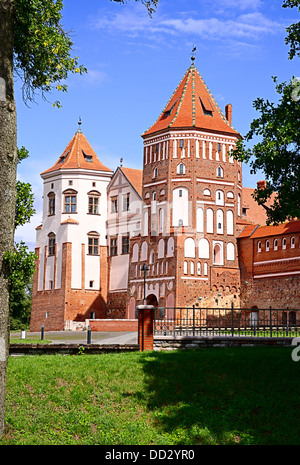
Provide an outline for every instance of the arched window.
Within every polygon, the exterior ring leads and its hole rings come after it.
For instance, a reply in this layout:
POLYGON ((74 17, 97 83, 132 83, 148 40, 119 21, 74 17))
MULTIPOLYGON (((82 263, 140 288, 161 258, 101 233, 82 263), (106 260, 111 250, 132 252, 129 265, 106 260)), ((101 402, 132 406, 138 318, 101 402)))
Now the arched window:
POLYGON ((186 261, 184 261, 184 274, 187 274, 188 272, 188 262, 186 261))
POLYGON ((211 191, 210 190, 206 188, 205 190, 204 188, 203 194, 206 196, 210 196, 211 195, 211 191))
POLYGON ((233 222, 233 212, 230 210, 229 209, 226 213, 227 232, 228 235, 233 235, 234 231, 233 222))
POLYGON ((260 253, 261 251, 261 241, 258 241, 257 246, 257 252, 260 253))
POLYGON ((198 249, 199 258, 209 258, 209 243, 207 239, 203 238, 199 240, 199 251, 198 249))
POLYGON ((184 226, 188 226, 189 211, 189 207, 188 196, 189 192, 187 188, 183 187, 173 189, 173 210, 172 208, 173 218, 172 225, 176 227, 176 226, 180 225, 184 226))
POLYGON ((77 191, 76 191, 72 189, 68 189, 63 192, 64 196, 64 212, 67 213, 76 213, 77 209, 77 191))
POLYGON ((286 238, 283 238, 282 241, 282 249, 285 250, 286 248, 286 238))
POLYGON ((204 264, 204 275, 207 276, 208 274, 208 266, 206 262, 204 264))
POLYGON ((203 223, 204 225, 203 216, 203 209, 200 207, 198 207, 196 213, 196 228, 197 232, 203 232, 204 230, 204 228, 203 223))
POLYGON ((171 257, 174 256, 174 239, 173 237, 169 237, 167 244, 167 257, 171 257))
POLYGON ((277 251, 278 249, 278 240, 276 239, 275 238, 273 243, 274 251, 277 251))
POLYGON ((165 252, 165 243, 164 239, 160 239, 158 243, 158 256, 159 260, 160 258, 164 258, 165 252))
POLYGON ((142 244, 141 249, 141 261, 147 260, 148 256, 148 245, 146 241, 145 240, 142 244))
POLYGON ((227 246, 227 260, 231 261, 234 260, 235 260, 235 251, 234 244, 232 243, 228 243, 227 246))
POLYGON ((291 248, 295 248, 295 237, 292 237, 291 240, 291 248))
POLYGON ((197 264, 197 274, 200 275, 201 275, 201 264, 199 261, 197 264))
POLYGON ((91 191, 89 192, 88 193, 88 213, 91 214, 98 215, 99 213, 100 193, 101 192, 95 191, 91 191))
POLYGON ((132 262, 136 262, 138 261, 139 251, 139 246, 136 242, 133 246, 132 253, 132 262))
POLYGON ((218 166, 217 169, 217 177, 223 177, 224 175, 224 171, 222 167, 220 166, 218 166))
POLYGON ((184 173, 185 175, 186 169, 185 164, 183 163, 181 163, 177 165, 177 174, 183 175, 184 173))
POLYGON ((207 208, 207 233, 213 233, 213 210, 209 208, 208 210, 207 208))
POLYGON ((51 231, 48 235, 48 255, 51 256, 55 255, 56 236, 53 232, 52 232, 51 231))
POLYGON ((270 245, 270 244, 269 240, 266 240, 265 245, 265 250, 268 251, 269 251, 270 245))
POLYGON ((185 240, 184 247, 184 256, 187 257, 191 258, 195 258, 195 243, 193 238, 188 238, 185 240))
POLYGON ((219 234, 223 234, 223 211, 219 209, 218 211, 217 209, 217 233, 219 234))
POLYGON ((223 263, 222 249, 220 244, 215 244, 213 252, 213 263, 216 265, 222 265, 223 263))
POLYGON ((194 275, 195 270, 194 263, 192 260, 190 263, 190 274, 193 275, 194 275))
POLYGON ((88 236, 88 254, 91 255, 99 255, 99 233, 98 233, 95 231, 90 231, 87 236, 88 236))
POLYGON ((148 234, 148 212, 147 209, 144 213, 143 231, 143 236, 147 236, 148 234))
POLYGON ((154 168, 153 174, 153 178, 157 178, 158 176, 158 169, 156 168, 154 168))
POLYGON ((159 233, 163 233, 164 229, 164 210, 165 209, 161 208, 159 210, 159 233))
POLYGON ((51 216, 51 215, 55 215, 55 194, 54 192, 50 192, 48 195, 48 215, 51 216))

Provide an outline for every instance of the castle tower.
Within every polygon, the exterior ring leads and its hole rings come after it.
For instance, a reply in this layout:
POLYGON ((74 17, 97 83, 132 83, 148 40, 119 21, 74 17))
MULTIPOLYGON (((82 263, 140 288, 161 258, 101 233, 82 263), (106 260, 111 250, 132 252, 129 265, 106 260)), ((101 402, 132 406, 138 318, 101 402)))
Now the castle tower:
POLYGON ((83 321, 90 318, 100 318, 105 316, 107 287, 107 251, 106 238, 107 198, 106 191, 113 172, 103 165, 82 132, 80 127, 55 164, 41 174, 44 183, 43 206, 43 223, 37 228, 36 245, 36 253, 38 257, 34 276, 31 327, 32 331, 40 330, 42 323, 46 330, 61 330, 65 328, 68 321, 83 321))
POLYGON ((142 136, 144 141, 142 229, 140 237, 131 240, 131 265, 129 277, 129 289, 131 293, 129 308, 132 312, 135 305, 143 302, 143 276, 142 267, 145 262, 149 269, 146 276, 146 293, 147 301, 162 306, 189 306, 202 299, 202 305, 214 307, 222 301, 224 305, 237 296, 239 284, 239 275, 236 238, 238 229, 237 222, 241 215, 242 195, 242 165, 228 155, 241 136, 232 126, 231 117, 232 109, 230 103, 226 108, 224 116, 191 59, 192 63, 157 120, 142 136))

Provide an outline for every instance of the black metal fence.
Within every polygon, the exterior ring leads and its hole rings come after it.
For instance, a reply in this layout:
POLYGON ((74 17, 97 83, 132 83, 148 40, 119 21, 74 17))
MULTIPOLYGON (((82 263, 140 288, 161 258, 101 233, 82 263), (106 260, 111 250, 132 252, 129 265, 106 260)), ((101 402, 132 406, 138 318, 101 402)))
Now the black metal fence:
POLYGON ((194 306, 185 308, 181 307, 175 308, 159 308, 155 309, 154 325, 154 335, 171 336, 200 336, 204 337, 219 336, 232 336, 279 337, 295 337, 300 336, 300 309, 275 309, 271 308, 265 309, 218 308, 206 308, 202 309, 194 306))

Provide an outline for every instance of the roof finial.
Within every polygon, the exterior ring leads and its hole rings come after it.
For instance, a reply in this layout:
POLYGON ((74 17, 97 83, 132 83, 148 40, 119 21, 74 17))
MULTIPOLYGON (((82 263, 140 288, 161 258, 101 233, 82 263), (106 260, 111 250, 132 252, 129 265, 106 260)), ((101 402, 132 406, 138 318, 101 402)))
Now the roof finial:
POLYGON ((195 58, 196 46, 193 46, 191 57, 192 65, 194 65, 195 58))
POLYGON ((120 167, 122 167, 123 162, 123 158, 120 158, 120 167))
POLYGON ((81 123, 82 125, 81 117, 79 117, 78 126, 78 131, 76 132, 81 132, 81 123))

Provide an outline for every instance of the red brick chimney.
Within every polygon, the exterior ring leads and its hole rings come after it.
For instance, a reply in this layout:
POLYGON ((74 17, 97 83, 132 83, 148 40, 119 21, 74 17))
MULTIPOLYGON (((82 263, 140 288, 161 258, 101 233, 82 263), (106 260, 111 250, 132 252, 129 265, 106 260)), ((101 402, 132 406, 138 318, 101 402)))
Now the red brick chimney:
POLYGON ((231 104, 227 104, 225 107, 225 114, 226 118, 228 121, 231 127, 232 123, 232 106, 231 104))

